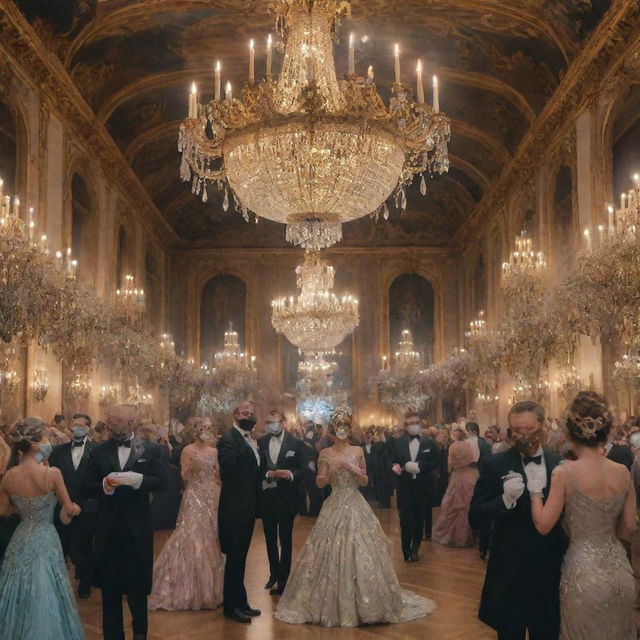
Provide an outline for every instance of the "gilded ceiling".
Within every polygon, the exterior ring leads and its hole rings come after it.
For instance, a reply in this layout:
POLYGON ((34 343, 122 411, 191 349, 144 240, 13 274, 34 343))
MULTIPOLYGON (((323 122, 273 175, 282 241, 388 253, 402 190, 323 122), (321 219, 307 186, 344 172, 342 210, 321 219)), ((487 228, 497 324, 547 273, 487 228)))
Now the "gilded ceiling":
MULTIPOLYGON (((609 0, 352 0, 352 16, 340 31, 368 37, 357 44, 356 67, 362 74, 371 63, 382 95, 388 92, 393 73, 392 44, 401 43, 404 75, 408 78, 419 56, 429 74, 435 71, 440 77, 441 107, 452 118, 451 172, 429 181, 427 196, 420 195, 417 183, 410 191, 407 211, 401 215, 393 209, 390 221, 373 226, 366 219, 346 226, 344 244, 356 246, 411 245, 446 245, 508 163, 520 141, 610 5, 609 0)), ((213 91, 213 61, 222 60, 224 80, 238 87, 246 78, 248 41, 254 37, 259 46, 273 26, 265 0, 16 0, 18 5, 49 48, 59 57, 90 106, 103 121, 160 210, 180 236, 202 246, 283 246, 285 229, 274 223, 247 224, 238 215, 222 211, 222 194, 211 194, 206 206, 191 194, 189 185, 178 180, 177 129, 187 110, 187 89, 194 80, 206 96, 213 91)), ((335 46, 338 73, 346 71, 346 51, 344 39, 335 46)), ((263 53, 257 46, 257 76, 262 76, 263 53)))

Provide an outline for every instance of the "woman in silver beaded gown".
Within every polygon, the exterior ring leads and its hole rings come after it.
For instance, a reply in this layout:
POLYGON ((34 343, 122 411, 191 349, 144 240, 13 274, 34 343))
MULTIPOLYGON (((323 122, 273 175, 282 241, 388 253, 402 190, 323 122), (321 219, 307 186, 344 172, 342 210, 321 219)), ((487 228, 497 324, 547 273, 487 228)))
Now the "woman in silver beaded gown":
POLYGON ((560 588, 561 635, 563 640, 636 640, 634 579, 626 552, 619 538, 629 539, 636 526, 636 506, 635 489, 626 466, 608 460, 602 451, 612 425, 605 398, 593 392, 579 392, 567 413, 567 431, 578 459, 555 469, 547 502, 543 507, 542 493, 546 480, 541 472, 538 478, 528 477, 527 486, 530 494, 534 524, 542 535, 548 533, 564 512, 564 527, 568 534, 570 543, 563 561, 560 588))
POLYGON ((406 622, 429 615, 435 608, 435 603, 428 599, 401 589, 390 556, 387 539, 376 516, 358 490, 368 482, 362 448, 349 445, 348 440, 351 418, 345 410, 337 410, 332 417, 331 428, 336 441, 333 446, 321 452, 318 465, 317 485, 321 488, 331 483, 332 493, 325 502, 315 525, 308 537, 276 609, 275 619, 294 624, 310 623, 327 627, 353 627, 366 624, 406 622))

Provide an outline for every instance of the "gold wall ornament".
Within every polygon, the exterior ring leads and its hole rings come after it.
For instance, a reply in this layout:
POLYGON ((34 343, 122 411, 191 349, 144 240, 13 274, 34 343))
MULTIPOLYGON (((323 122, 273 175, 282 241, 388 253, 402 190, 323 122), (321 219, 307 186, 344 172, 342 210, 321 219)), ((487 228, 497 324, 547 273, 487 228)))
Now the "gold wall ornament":
POLYGON ((31 388, 34 400, 39 403, 44 401, 48 395, 49 387, 49 380, 45 369, 36 369, 34 372, 34 376, 31 388))
POLYGON ((67 398, 78 401, 82 401, 86 400, 90 397, 92 386, 90 377, 85 373, 77 373, 73 377, 67 384, 65 393, 67 398))
MULTIPOLYGON (((216 64, 214 100, 200 105, 195 84, 190 92, 188 118, 181 124, 178 145, 182 158, 179 177, 192 183, 192 191, 206 202, 211 183, 225 189, 223 209, 228 210, 230 189, 236 209, 248 220, 250 211, 261 217, 287 224, 287 240, 305 248, 318 249, 330 246, 341 240, 341 224, 367 215, 388 217, 387 199, 394 193, 397 208, 406 209, 405 188, 417 174, 448 172, 449 118, 439 110, 438 84, 434 75, 434 106, 425 105, 423 91, 415 101, 410 87, 400 82, 398 47, 395 54, 396 72, 389 107, 383 102, 369 72, 367 80, 357 75, 350 62, 350 70, 341 81, 336 76, 332 49, 337 17, 344 13, 344 4, 333 1, 283 0, 275 4, 276 26, 284 38, 284 57, 279 78, 273 79, 268 56, 266 79, 255 84, 253 68, 254 48, 251 41, 249 82, 242 88, 242 99, 235 98, 228 82, 224 100, 220 90, 220 67, 216 64)), ((423 85, 421 65, 418 72, 418 89, 423 85)), ((423 175, 421 193, 427 191, 423 175)))
POLYGON ((304 354, 311 354, 331 351, 337 347, 347 335, 354 331, 359 323, 358 300, 347 293, 340 298, 333 292, 334 278, 334 269, 315 252, 307 250, 303 264, 296 267, 297 283, 300 292, 296 298, 292 296, 272 300, 272 325, 277 332, 282 334, 304 354))

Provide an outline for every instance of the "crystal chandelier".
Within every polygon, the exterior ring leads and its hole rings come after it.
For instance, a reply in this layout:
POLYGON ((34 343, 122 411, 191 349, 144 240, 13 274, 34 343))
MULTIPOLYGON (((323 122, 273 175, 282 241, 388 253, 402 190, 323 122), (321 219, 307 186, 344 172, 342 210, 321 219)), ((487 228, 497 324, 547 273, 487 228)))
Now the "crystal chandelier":
POLYGON ((86 374, 78 373, 67 383, 66 394, 68 398, 79 401, 83 401, 89 398, 91 391, 91 381, 86 374))
POLYGON ((225 332, 224 337, 223 352, 215 353, 213 359, 215 367, 232 365, 247 366, 251 364, 252 369, 255 364, 255 355, 249 359, 244 352, 241 351, 238 334, 233 328, 231 321, 229 324, 229 330, 225 332))
POLYGON ((300 399, 304 399, 312 397, 330 397, 334 391, 335 374, 337 370, 338 366, 337 362, 326 359, 332 355, 332 353, 319 353, 305 356, 298 364, 298 376, 296 386, 297 394, 300 399))
POLYGON ((419 352, 415 351, 411 331, 407 329, 403 329, 401 335, 398 345, 398 350, 395 354, 396 362, 397 366, 401 368, 408 367, 418 367, 420 360, 420 356, 419 352))
POLYGON ((621 359, 615 362, 613 374, 612 378, 615 384, 620 387, 636 394, 640 392, 640 336, 634 335, 626 346, 626 352, 622 355, 621 359))
POLYGON ((192 85, 187 119, 181 124, 178 147, 182 155, 180 178, 192 182, 192 191, 206 203, 211 182, 224 191, 223 210, 229 208, 229 193, 247 221, 250 210, 257 216, 287 224, 287 240, 305 248, 317 249, 331 246, 342 238, 341 224, 368 215, 388 217, 387 199, 394 193, 397 207, 406 208, 405 188, 417 174, 422 174, 421 193, 426 192, 425 174, 448 172, 449 117, 439 111, 438 82, 434 75, 433 107, 425 103, 421 63, 417 69, 417 96, 414 100, 411 87, 401 82, 399 48, 395 47, 395 75, 389 106, 385 105, 375 87, 371 66, 365 79, 355 73, 353 35, 349 42, 349 70, 342 80, 337 79, 333 57, 333 41, 339 20, 349 9, 349 2, 334 0, 275 0, 276 27, 284 42, 284 57, 279 78, 272 77, 272 39, 268 39, 266 78, 260 83, 255 83, 253 40, 249 49, 249 80, 242 90, 242 100, 233 97, 231 83, 226 84, 225 100, 221 95, 220 64, 216 64, 214 99, 207 104, 199 104, 196 85, 192 85))
POLYGON ((116 301, 118 305, 126 311, 132 313, 141 313, 144 311, 145 301, 145 294, 143 289, 140 289, 134 286, 134 276, 129 274, 125 276, 124 288, 116 290, 116 301))
POLYGON ((510 261, 502 264, 502 285, 508 287, 511 281, 518 280, 524 276, 541 277, 545 270, 547 265, 543 252, 534 252, 532 241, 527 235, 526 230, 523 230, 515 239, 515 248, 510 257, 510 261))
POLYGON ((46 370, 42 369, 36 369, 34 372, 34 378, 31 387, 33 395, 33 399, 37 402, 43 402, 48 394, 49 388, 49 382, 46 370))
POLYGON ((300 290, 298 297, 281 298, 272 300, 272 324, 278 333, 281 333, 304 354, 312 354, 331 351, 345 339, 359 324, 358 301, 349 294, 340 298, 333 292, 334 278, 334 269, 315 252, 309 251, 305 255, 304 264, 296 266, 297 286, 300 290))
POLYGON ((529 400, 533 400, 541 404, 545 404, 548 399, 549 388, 549 384, 546 380, 540 379, 531 383, 521 376, 517 376, 510 399, 510 404, 514 404, 520 401, 529 400))
POLYGON ((103 407, 107 407, 115 403, 117 399, 117 386, 110 384, 101 386, 99 396, 99 404, 103 407))

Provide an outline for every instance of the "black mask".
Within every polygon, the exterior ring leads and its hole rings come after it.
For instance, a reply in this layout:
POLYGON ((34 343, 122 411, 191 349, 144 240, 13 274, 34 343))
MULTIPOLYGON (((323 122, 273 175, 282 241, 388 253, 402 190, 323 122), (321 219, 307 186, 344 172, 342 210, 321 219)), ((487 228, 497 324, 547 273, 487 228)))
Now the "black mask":
POLYGON ((130 433, 126 433, 124 434, 114 434, 112 435, 112 439, 117 443, 121 443, 125 442, 130 439, 130 433))
POLYGON ((247 431, 251 431, 254 427, 256 423, 256 419, 252 417, 250 418, 243 418, 238 421, 238 425, 242 430, 247 431))

